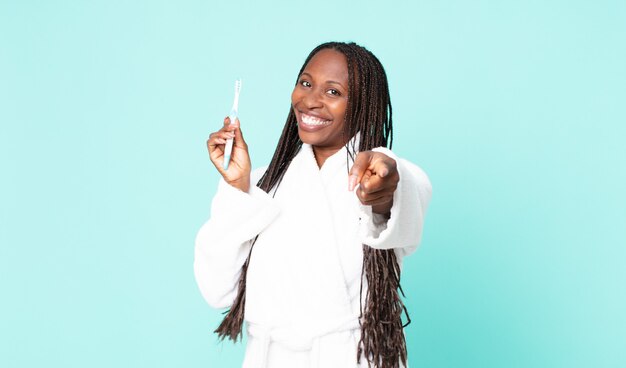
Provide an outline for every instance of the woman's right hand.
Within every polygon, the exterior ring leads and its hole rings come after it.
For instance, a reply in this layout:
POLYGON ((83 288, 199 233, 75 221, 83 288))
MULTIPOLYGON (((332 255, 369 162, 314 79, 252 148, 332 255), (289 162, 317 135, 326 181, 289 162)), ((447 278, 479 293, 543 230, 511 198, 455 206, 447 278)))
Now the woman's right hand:
POLYGON ((244 140, 240 129, 238 119, 231 125, 230 120, 227 116, 224 120, 224 126, 218 131, 210 134, 207 144, 209 155, 212 162, 227 183, 247 193, 250 186, 250 180, 251 164, 247 145, 244 140), (230 162, 227 171, 223 169, 225 145, 228 138, 234 138, 230 162))

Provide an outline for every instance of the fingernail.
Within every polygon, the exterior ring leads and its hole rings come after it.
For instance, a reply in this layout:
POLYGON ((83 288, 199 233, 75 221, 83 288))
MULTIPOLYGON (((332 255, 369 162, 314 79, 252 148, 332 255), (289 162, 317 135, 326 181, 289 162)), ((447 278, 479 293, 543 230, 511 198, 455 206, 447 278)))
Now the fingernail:
POLYGON ((388 170, 387 168, 383 168, 380 173, 380 175, 379 173, 380 177, 384 177, 388 174, 388 170))
POLYGON ((350 175, 349 180, 349 191, 353 191, 355 187, 357 182, 358 176, 354 175, 350 175))

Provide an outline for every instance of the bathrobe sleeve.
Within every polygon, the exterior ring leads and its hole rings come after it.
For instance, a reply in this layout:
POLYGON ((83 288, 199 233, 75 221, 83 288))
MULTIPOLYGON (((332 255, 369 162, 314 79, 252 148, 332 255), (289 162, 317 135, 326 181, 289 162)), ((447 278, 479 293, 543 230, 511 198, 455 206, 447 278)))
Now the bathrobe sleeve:
POLYGON ((270 195, 258 188, 255 184, 263 173, 264 169, 254 171, 250 178, 252 184, 248 193, 243 192, 226 183, 222 178, 219 182, 217 192, 212 202, 210 219, 201 227, 196 237, 195 246, 194 268, 195 278, 202 295, 209 305, 215 308, 225 308, 231 305, 236 295, 238 282, 242 266, 248 255, 253 239, 274 220, 279 213, 279 209, 270 195))
POLYGON ((383 153, 392 158, 396 161, 400 179, 394 195, 390 218, 387 220, 384 216, 372 213, 371 206, 360 205, 361 219, 360 234, 363 244, 379 249, 388 249, 395 248, 402 255, 408 255, 416 249, 421 240, 425 213, 432 195, 432 187, 427 175, 417 166, 406 160, 399 158, 388 149, 380 147, 372 150, 383 153))

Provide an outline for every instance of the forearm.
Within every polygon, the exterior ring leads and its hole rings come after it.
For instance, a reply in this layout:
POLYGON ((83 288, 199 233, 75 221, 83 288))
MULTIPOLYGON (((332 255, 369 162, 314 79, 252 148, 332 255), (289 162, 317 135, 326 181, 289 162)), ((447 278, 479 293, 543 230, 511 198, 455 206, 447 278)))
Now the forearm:
POLYGON ((396 160, 400 179, 392 200, 380 206, 361 206, 361 214, 361 236, 364 244, 381 249, 415 247, 420 243, 425 213, 432 194, 431 184, 427 176, 420 168, 405 160, 399 159, 389 150, 379 148, 375 150, 386 154, 396 160))

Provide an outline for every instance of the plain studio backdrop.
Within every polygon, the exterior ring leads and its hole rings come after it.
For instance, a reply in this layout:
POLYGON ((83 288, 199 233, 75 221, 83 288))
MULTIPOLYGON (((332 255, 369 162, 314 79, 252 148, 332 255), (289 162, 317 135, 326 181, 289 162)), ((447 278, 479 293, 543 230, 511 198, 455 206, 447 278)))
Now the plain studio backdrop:
POLYGON ((210 163, 204 142, 211 131, 218 130, 232 103, 234 79, 244 79, 239 112, 255 168, 268 163, 288 112, 291 92, 301 64, 312 47, 327 40, 356 41, 373 51, 385 66, 390 83, 395 131, 394 151, 424 168, 435 188, 420 249, 405 261, 402 279, 412 323, 406 330, 411 367, 625 367, 626 363, 626 4, 622 1, 478 1, 345 2, 189 1, 2 1, 0 5, 0 367, 240 367, 244 345, 218 342, 213 332, 223 315, 205 304, 194 282, 192 266, 195 234, 206 219, 219 176, 210 163))

